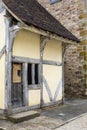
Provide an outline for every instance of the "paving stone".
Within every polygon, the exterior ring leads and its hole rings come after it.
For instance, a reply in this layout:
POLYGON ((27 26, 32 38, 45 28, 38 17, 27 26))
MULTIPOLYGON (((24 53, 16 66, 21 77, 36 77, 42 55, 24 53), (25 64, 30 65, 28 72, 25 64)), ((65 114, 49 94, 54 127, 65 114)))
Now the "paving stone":
POLYGON ((56 129, 61 130, 87 130, 87 113, 86 115, 87 111, 87 100, 75 100, 69 101, 71 100, 66 100, 65 104, 64 105, 51 108, 43 110, 42 114, 44 111, 45 115, 40 115, 40 117, 37 117, 33 119, 18 123, 13 123, 9 121, 5 120, 0 120, 0 127, 5 129, 6 130, 58 130, 56 129), (65 126, 60 126, 67 122, 68 120, 73 118, 73 117, 77 118, 77 115, 80 116, 82 115, 80 114, 83 114, 84 112, 84 116, 83 116, 79 118, 69 122, 70 123, 63 125, 65 126), (61 113, 65 113, 65 117, 63 114, 61 113), (76 113, 75 112, 79 114, 74 114, 72 113, 76 113), (72 109, 70 111, 70 108, 74 108, 72 109), (54 115, 54 117, 52 117, 50 116, 54 115), (61 119, 60 116, 63 116, 61 119), (60 113, 60 115, 57 114, 60 113), (74 115, 72 116, 69 115, 74 115), (67 121, 66 119, 67 116, 67 121))
POLYGON ((83 116, 74 120, 75 121, 68 122, 70 123, 63 125, 65 126, 61 126, 61 127, 54 130, 87 130, 87 114, 83 116))

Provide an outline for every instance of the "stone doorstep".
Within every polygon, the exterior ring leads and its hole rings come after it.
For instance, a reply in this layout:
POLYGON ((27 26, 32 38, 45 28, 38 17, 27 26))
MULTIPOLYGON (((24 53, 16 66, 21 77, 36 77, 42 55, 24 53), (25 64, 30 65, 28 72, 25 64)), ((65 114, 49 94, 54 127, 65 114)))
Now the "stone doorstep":
POLYGON ((8 117, 9 120, 15 123, 22 122, 23 121, 32 119, 36 117, 40 116, 40 113, 36 111, 26 111, 28 112, 23 112, 15 114, 13 114, 9 116, 8 117))

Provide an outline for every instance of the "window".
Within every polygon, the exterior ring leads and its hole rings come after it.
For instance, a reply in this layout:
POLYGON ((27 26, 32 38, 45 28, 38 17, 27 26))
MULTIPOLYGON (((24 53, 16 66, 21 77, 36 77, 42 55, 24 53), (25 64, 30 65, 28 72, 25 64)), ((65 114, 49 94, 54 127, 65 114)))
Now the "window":
POLYGON ((53 4, 57 2, 61 1, 63 0, 50 0, 51 4, 53 4))
POLYGON ((27 74, 28 80, 28 85, 33 85, 40 84, 39 77, 39 64, 35 64, 29 63, 28 66, 28 70, 27 74))

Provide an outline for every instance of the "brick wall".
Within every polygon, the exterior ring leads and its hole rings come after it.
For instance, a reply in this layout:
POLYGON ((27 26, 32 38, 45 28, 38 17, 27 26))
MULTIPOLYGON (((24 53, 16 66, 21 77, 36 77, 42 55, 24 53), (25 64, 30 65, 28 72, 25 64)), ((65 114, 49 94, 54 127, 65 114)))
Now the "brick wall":
MULTIPOLYGON (((70 97, 85 97, 85 89, 84 82, 83 67, 83 63, 84 61, 82 57, 79 57, 80 52, 82 52, 82 45, 71 45, 67 47, 65 55, 65 87, 65 96, 69 98, 70 97)), ((82 11, 82 5, 81 1, 83 0, 63 0, 54 4, 50 4, 50 0, 36 0, 44 7, 57 19, 70 31, 76 36, 80 39, 82 39, 82 36, 80 35, 81 27, 82 23, 81 22, 80 15, 82 11)))

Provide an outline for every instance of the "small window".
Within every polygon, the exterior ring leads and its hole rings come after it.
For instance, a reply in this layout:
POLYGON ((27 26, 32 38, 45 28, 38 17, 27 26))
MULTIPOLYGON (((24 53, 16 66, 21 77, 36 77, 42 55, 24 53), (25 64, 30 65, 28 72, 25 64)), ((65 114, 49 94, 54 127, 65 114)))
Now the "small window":
POLYGON ((29 63, 28 66, 28 70, 27 74, 28 80, 28 85, 34 85, 39 84, 39 64, 35 64, 29 63))
POLYGON ((62 1, 63 0, 50 0, 51 4, 55 4, 54 3, 62 1))
POLYGON ((13 72, 12 77, 12 82, 15 83, 21 83, 22 81, 22 64, 17 63, 13 63, 12 66, 12 74, 13 72))

